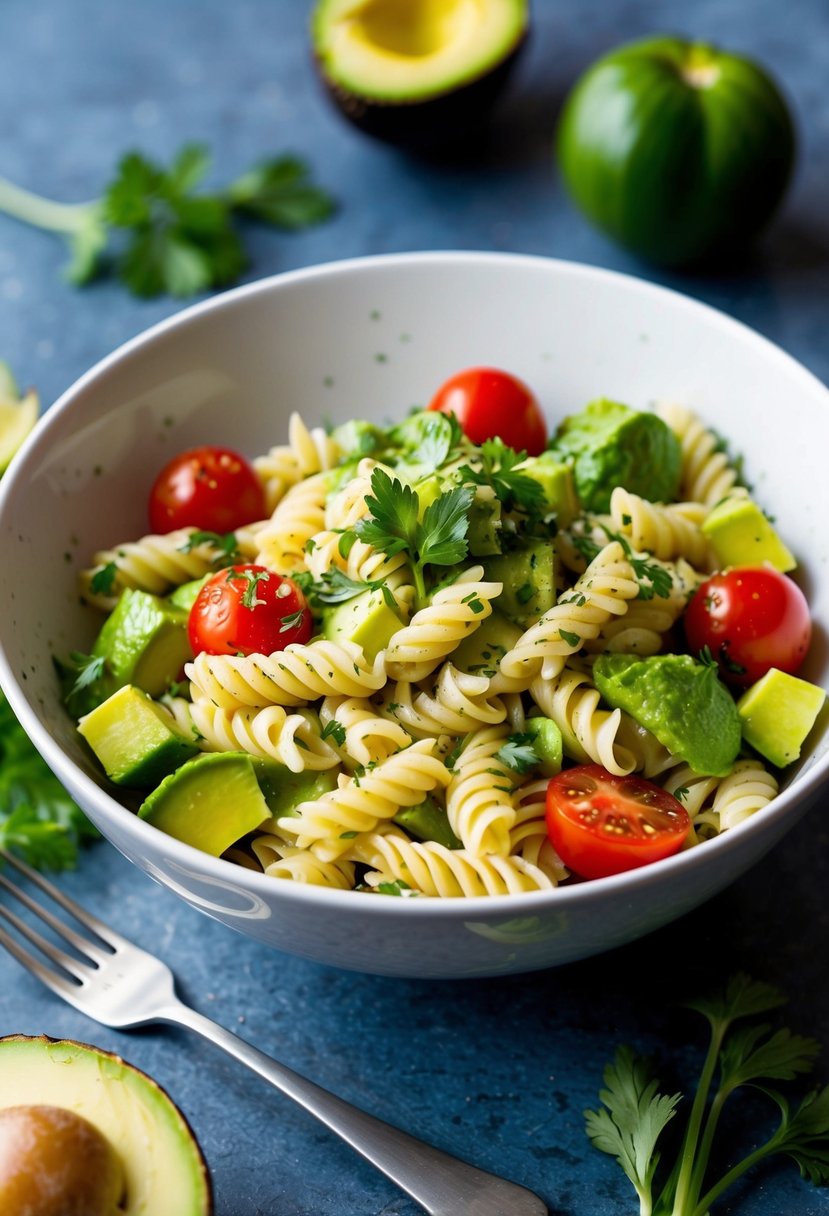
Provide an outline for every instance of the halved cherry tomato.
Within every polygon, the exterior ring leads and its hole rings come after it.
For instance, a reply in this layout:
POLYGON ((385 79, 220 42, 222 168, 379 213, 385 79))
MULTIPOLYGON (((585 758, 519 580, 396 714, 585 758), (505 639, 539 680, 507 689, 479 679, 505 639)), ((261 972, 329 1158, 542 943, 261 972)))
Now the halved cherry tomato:
POLYGON ((770 566, 734 568, 714 575, 701 584, 690 601, 684 615, 685 634, 689 649, 695 655, 707 647, 717 662, 724 680, 736 686, 747 686, 759 680, 772 667, 791 673, 798 669, 806 655, 811 637, 811 622, 808 604, 801 590, 793 581, 770 566))
POLYGON ((489 438, 500 437, 505 444, 517 450, 523 450, 535 457, 546 448, 547 428, 541 407, 529 387, 515 376, 495 368, 476 367, 464 370, 452 376, 437 391, 427 408, 456 415, 466 436, 477 445, 489 438))
POLYGON ((244 457, 227 448, 205 445, 179 454, 168 463, 157 476, 150 493, 149 504, 150 529, 155 533, 166 533, 182 527, 188 527, 225 534, 245 524, 264 518, 266 511, 264 490, 254 469, 244 457))
POLYGON ((283 649, 291 642, 305 643, 310 639, 313 628, 312 616, 304 596, 294 582, 262 566, 247 564, 223 569, 209 579, 200 590, 191 608, 188 620, 188 635, 193 653, 206 652, 210 654, 270 654, 283 649))
POLYGON ((564 770, 550 780, 547 791, 546 818, 549 837, 563 863, 578 876, 590 879, 610 876, 668 857, 681 849, 690 829, 690 819, 681 802, 666 790, 636 775, 615 776, 599 765, 583 765, 564 770))

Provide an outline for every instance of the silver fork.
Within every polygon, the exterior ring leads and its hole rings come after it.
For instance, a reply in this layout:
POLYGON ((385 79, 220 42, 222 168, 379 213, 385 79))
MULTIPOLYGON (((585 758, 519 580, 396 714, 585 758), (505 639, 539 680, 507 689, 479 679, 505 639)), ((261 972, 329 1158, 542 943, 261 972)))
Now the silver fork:
POLYGON ((162 961, 118 934, 17 858, 0 849, 0 856, 74 918, 88 933, 82 934, 0 873, 0 887, 28 909, 84 958, 82 962, 48 940, 0 902, 0 915, 53 965, 44 963, 4 929, 0 927, 0 944, 52 991, 89 1017, 115 1029, 128 1029, 156 1022, 173 1024, 193 1030, 253 1070, 325 1124, 425 1209, 432 1216, 547 1216, 547 1208, 540 1198, 529 1190, 467 1164, 360 1110, 291 1070, 185 1004, 175 994, 173 973, 162 961))

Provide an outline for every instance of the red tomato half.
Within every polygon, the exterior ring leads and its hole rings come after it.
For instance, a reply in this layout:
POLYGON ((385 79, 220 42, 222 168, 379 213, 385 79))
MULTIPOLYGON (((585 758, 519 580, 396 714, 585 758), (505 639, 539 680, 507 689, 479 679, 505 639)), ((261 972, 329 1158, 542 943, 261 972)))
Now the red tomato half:
POLYGON ((166 533, 185 526, 221 534, 265 517, 266 509, 264 490, 254 469, 244 457, 229 449, 207 445, 180 453, 164 467, 154 482, 149 499, 150 528, 155 533, 166 533))
POLYGON ((545 449, 547 438, 546 423, 539 403, 527 385, 509 373, 493 368, 479 367, 464 370, 451 377, 437 391, 427 408, 456 415, 466 436, 477 445, 489 438, 499 437, 510 447, 536 457, 545 449))
POLYGON ((304 596, 293 581, 257 565, 238 565, 219 571, 204 584, 192 606, 188 620, 188 635, 193 653, 206 652, 210 654, 269 654, 283 649, 291 642, 305 643, 310 639, 313 627, 312 616, 304 596))
POLYGON ((552 843, 563 863, 578 876, 590 879, 610 876, 660 860, 680 851, 690 829, 690 818, 680 801, 665 790, 638 776, 615 776, 599 765, 582 765, 562 771, 550 780, 547 791, 546 827, 552 843))
POLYGON ((807 653, 811 636, 811 622, 808 604, 801 590, 793 581, 770 566, 734 568, 714 575, 701 584, 690 601, 683 618, 689 651, 696 655, 706 647, 717 661, 724 680, 736 686, 747 686, 756 682, 772 667, 791 673, 798 669, 807 653))

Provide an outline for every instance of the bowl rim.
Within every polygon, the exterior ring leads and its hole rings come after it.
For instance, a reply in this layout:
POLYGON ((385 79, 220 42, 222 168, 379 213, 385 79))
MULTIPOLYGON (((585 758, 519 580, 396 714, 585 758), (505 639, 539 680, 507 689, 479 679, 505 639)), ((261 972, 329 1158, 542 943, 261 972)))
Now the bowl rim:
MULTIPOLYGON (((186 306, 122 343, 76 379, 43 413, 0 480, 0 521, 29 460, 48 445, 53 428, 87 388, 116 365, 128 360, 166 334, 197 324, 204 315, 216 313, 261 294, 288 289, 294 284, 367 271, 429 265, 451 268, 487 264, 553 273, 562 277, 607 284, 624 291, 664 300, 671 308, 707 318, 737 340, 759 348, 765 356, 781 363, 810 392, 822 396, 829 409, 829 390, 817 376, 775 342, 721 310, 677 290, 622 272, 555 257, 494 251, 430 250, 343 258, 270 275, 186 306)), ((726 855, 739 849, 744 835, 754 835, 759 825, 793 814, 817 792, 829 769, 829 751, 776 797, 759 822, 755 815, 714 838, 666 859, 613 876, 540 891, 491 896, 389 900, 378 901, 386 915, 471 919, 485 913, 488 921, 579 907, 584 903, 614 902, 634 887, 638 891, 663 884, 702 865, 711 853, 726 855)), ((285 898, 331 910, 374 906, 374 901, 355 900, 365 894, 286 880, 278 885, 266 875, 195 848, 168 836, 163 849, 166 860, 198 879, 219 884, 234 875, 239 885, 261 896, 280 892, 285 898)), ((133 822, 124 829, 140 843, 146 834, 160 831, 139 818, 91 778, 63 750, 40 721, 12 670, 0 635, 0 685, 24 730, 60 781, 62 770, 70 769, 72 780, 95 807, 95 816, 105 823, 114 816, 129 815, 133 822)), ((139 852, 138 867, 156 849, 139 852)))

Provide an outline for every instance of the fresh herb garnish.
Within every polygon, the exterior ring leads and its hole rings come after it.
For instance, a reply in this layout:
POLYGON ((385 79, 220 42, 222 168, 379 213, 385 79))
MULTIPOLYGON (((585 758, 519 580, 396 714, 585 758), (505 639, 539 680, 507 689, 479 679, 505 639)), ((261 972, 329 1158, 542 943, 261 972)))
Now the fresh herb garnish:
MULTIPOLYGON (((287 632, 297 627, 302 623, 305 613, 305 609, 300 609, 295 612, 286 616, 282 619, 280 624, 279 633, 287 632)), ((261 603, 264 601, 258 600, 257 603, 261 603)), ((297 738, 296 742, 300 742, 297 738)))
POLYGON ((475 469, 466 464, 458 471, 464 482, 491 488, 500 502, 505 513, 517 510, 535 519, 543 515, 546 503, 543 487, 539 482, 517 468, 527 457, 527 452, 519 452, 503 443, 499 437, 485 440, 480 449, 481 469, 475 469))
POLYGON ((225 558, 230 562, 240 555, 237 537, 234 532, 221 533, 205 530, 194 530, 180 548, 181 552, 188 553, 201 546, 208 545, 217 550, 221 558, 225 558))
POLYGON ((93 594, 107 596, 112 593, 114 584, 118 571, 118 567, 114 561, 111 561, 106 564, 95 571, 90 580, 90 589, 93 594))
POLYGON ((332 604, 345 602, 367 591, 380 591, 387 606, 395 610, 397 606, 393 593, 383 579, 364 581, 354 580, 336 566, 322 574, 317 582, 310 589, 309 593, 312 599, 323 604, 332 604))
POLYGON ((424 568, 428 565, 452 566, 463 560, 467 552, 467 534, 473 491, 468 487, 457 487, 442 494, 427 506, 421 521, 419 499, 415 490, 377 467, 372 471, 370 495, 365 496, 369 515, 355 524, 354 531, 361 540, 384 552, 390 557, 404 551, 409 554, 418 601, 423 602, 426 597, 424 568))
POLYGON ((320 734, 320 739, 325 740, 332 739, 336 746, 343 747, 346 742, 346 730, 342 723, 335 719, 331 719, 323 728, 320 734))
POLYGON ((381 894, 395 896, 401 896, 405 893, 410 892, 414 895, 414 892, 410 885, 400 878, 392 881, 385 881, 378 883, 376 887, 371 889, 381 894))
POLYGON ((245 607, 251 610, 267 602, 257 596, 257 587, 260 582, 266 582, 270 580, 270 573, 264 570, 260 571, 245 569, 229 572, 226 577, 226 582, 237 581, 247 582, 247 584, 240 598, 240 603, 245 607))
POLYGON ((45 763, 18 722, 4 696, 0 692, 0 846, 19 854, 37 868, 64 869, 75 865, 79 846, 83 841, 97 837, 96 831, 45 763))
POLYGON ((786 1001, 777 989, 740 973, 732 977, 720 992, 688 1004, 707 1019, 710 1029, 709 1046, 677 1158, 671 1170, 661 1171, 657 1144, 667 1124, 678 1114, 683 1095, 663 1095, 649 1062, 624 1045, 604 1071, 605 1088, 600 1093, 602 1108, 585 1112, 587 1134, 595 1147, 615 1157, 639 1195, 640 1213, 655 1216, 705 1216, 730 1186, 758 1163, 774 1155, 789 1155, 797 1164, 802 1175, 819 1185, 829 1184, 829 1086, 807 1093, 795 1108, 770 1082, 789 1081, 812 1071, 819 1048, 818 1042, 757 1020, 786 1001), (735 1091, 747 1085, 768 1096, 780 1111, 777 1129, 742 1159, 728 1166, 720 1176, 711 1177, 712 1149, 724 1107, 735 1091), (735 1022, 754 1018, 750 1023, 734 1027, 735 1022))
POLYGON ((105 656, 87 655, 77 651, 71 651, 67 660, 53 659, 61 683, 63 700, 68 712, 75 718, 82 716, 101 703, 112 690, 107 687, 107 672, 105 656))
POLYGON ((249 264, 236 225, 238 215, 247 215, 283 228, 298 229, 327 218, 335 207, 329 195, 310 182, 305 164, 291 155, 265 160, 225 188, 211 193, 195 192, 210 167, 210 155, 202 145, 186 144, 166 169, 136 152, 127 153, 118 164, 116 175, 100 200, 81 204, 60 204, 41 198, 0 178, 0 209, 20 220, 67 237, 72 257, 65 274, 77 286, 88 282, 110 268, 135 295, 149 297, 165 293, 181 298, 231 283, 249 264), (124 238, 113 249, 113 234, 124 238))
POLYGON ((497 759, 517 773, 522 775, 539 764, 539 757, 535 747, 535 736, 530 733, 517 733, 509 736, 503 746, 495 753, 497 759))

